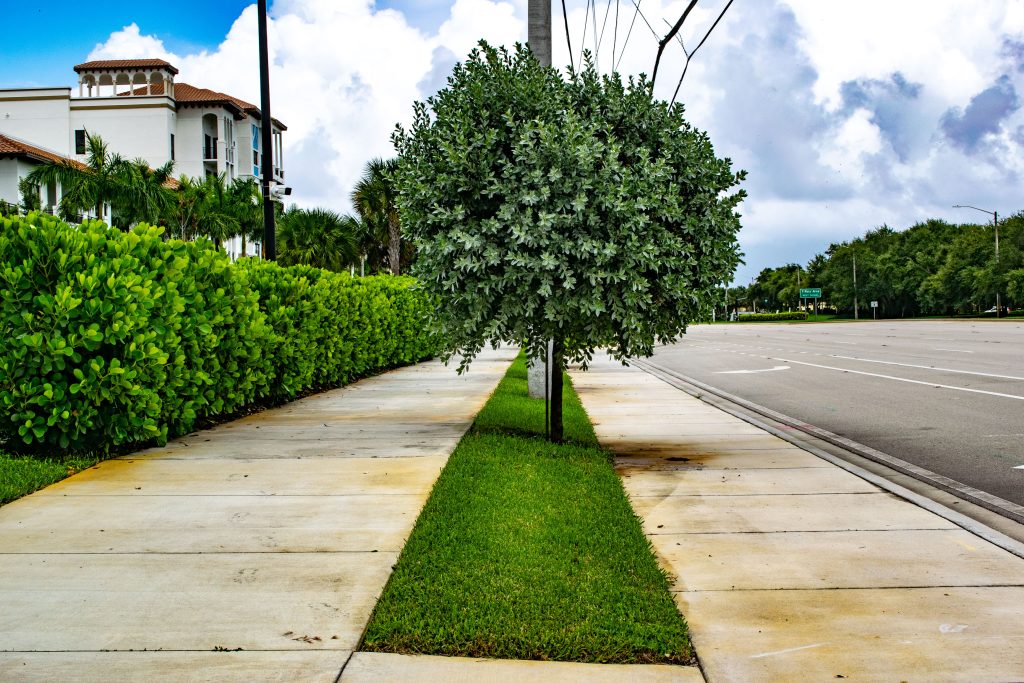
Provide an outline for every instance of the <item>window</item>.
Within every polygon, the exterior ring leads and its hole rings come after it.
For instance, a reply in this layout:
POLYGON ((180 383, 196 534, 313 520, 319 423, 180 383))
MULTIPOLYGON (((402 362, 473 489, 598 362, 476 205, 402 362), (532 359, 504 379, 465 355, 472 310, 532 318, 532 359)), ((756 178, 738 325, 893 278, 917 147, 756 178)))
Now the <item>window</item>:
POLYGON ((172 132, 170 135, 170 158, 172 161, 175 160, 175 136, 172 132))
POLYGON ((81 155, 86 154, 86 131, 83 129, 75 130, 75 153, 81 155))

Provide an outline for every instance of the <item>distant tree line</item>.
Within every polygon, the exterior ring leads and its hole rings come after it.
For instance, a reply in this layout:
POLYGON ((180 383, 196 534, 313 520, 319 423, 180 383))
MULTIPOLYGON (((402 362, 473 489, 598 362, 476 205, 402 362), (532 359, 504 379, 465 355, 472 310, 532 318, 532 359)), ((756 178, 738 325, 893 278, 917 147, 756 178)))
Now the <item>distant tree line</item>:
POLYGON ((822 304, 840 315, 853 316, 855 293, 861 317, 871 317, 870 301, 878 301, 878 317, 900 317, 978 313, 993 308, 998 291, 1005 306, 1015 309, 1024 306, 1024 211, 999 221, 999 259, 996 263, 993 224, 950 224, 940 220, 929 220, 900 232, 883 225, 852 241, 831 244, 826 251, 813 257, 805 267, 792 263, 781 267, 764 269, 750 285, 728 288, 729 311, 739 307, 767 311, 796 310, 800 305, 799 288, 815 287, 823 289, 822 304), (856 292, 854 288, 854 259, 856 263, 856 292))
MULTIPOLYGON (((241 256, 256 255, 247 246, 262 241, 264 227, 261 190, 255 177, 237 178, 229 182, 224 174, 195 178, 173 175, 173 161, 153 170, 143 159, 130 160, 112 152, 99 136, 87 135, 86 163, 63 160, 42 164, 20 181, 21 207, 3 206, 0 211, 40 211, 40 187, 60 183, 63 197, 55 213, 65 220, 79 223, 86 211, 122 230, 142 222, 164 227, 167 236, 187 240, 205 237, 219 247, 228 239, 241 237, 241 256)), ((278 260, 284 265, 305 264, 336 271, 349 270, 363 274, 386 272, 397 274, 406 270, 414 257, 411 245, 403 243, 393 187, 394 160, 371 159, 351 195, 355 215, 345 215, 321 208, 277 207, 278 260)))

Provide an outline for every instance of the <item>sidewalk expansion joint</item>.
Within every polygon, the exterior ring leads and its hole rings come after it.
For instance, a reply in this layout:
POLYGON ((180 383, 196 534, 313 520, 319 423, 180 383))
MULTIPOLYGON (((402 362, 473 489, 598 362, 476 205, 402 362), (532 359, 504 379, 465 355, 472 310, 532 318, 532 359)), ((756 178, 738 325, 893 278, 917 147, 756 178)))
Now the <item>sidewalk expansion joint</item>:
POLYGON ((693 498, 736 498, 770 496, 823 496, 846 495, 876 495, 880 492, 870 491, 853 492, 847 491, 841 492, 822 492, 800 493, 793 492, 771 493, 748 493, 726 494, 698 493, 643 494, 630 495, 630 498, 680 498, 684 497, 693 498))
POLYGON ((661 531, 647 532, 647 536, 688 536, 719 535, 798 534, 821 533, 819 534, 834 533, 839 534, 855 532, 893 532, 900 533, 910 531, 950 531, 959 532, 961 529, 950 529, 946 527, 924 527, 922 528, 861 528, 839 529, 816 529, 800 530, 796 529, 776 530, 715 531, 700 532, 696 531, 661 531))
POLYGON ((921 585, 891 586, 833 586, 811 587, 749 588, 694 589, 670 590, 670 592, 680 594, 713 593, 758 592, 781 592, 785 591, 794 592, 845 591, 906 590, 966 589, 1007 588, 1024 588, 1024 583, 1012 584, 993 584, 921 585))

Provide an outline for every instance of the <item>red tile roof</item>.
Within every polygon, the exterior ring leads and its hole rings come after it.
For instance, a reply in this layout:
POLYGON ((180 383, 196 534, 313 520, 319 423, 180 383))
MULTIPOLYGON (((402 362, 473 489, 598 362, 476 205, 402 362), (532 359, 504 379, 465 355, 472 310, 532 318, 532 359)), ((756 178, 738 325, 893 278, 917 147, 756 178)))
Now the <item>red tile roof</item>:
POLYGON ((78 73, 89 70, 109 70, 154 67, 167 69, 172 75, 176 75, 178 71, 175 67, 168 62, 160 59, 132 59, 128 60, 98 60, 86 62, 74 66, 74 71, 78 73))
MULTIPOLYGON (((261 119, 261 109, 255 105, 230 95, 204 88, 200 88, 183 82, 174 82, 174 98, 178 105, 199 105, 206 104, 223 106, 239 114, 246 113, 261 119)), ((121 92, 118 96, 146 96, 146 88, 138 88, 131 91, 121 92)), ((164 84, 154 84, 150 89, 149 95, 164 95, 164 84)), ((274 117, 274 124, 281 130, 287 130, 286 126, 274 117)))
POLYGON ((85 165, 73 159, 61 155, 29 144, 8 136, 0 134, 0 157, 28 158, 37 161, 63 162, 84 169, 85 165))

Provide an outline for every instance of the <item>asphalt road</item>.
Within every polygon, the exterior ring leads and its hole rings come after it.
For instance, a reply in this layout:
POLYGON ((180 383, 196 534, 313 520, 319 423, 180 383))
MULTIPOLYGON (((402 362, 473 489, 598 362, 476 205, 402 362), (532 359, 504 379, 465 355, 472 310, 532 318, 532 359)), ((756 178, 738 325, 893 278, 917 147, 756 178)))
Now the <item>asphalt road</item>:
POLYGON ((652 361, 722 390, 835 433, 1015 503, 1024 506, 1024 323, 999 321, 868 321, 858 323, 790 324, 741 323, 693 326, 678 343, 658 348, 652 361))

